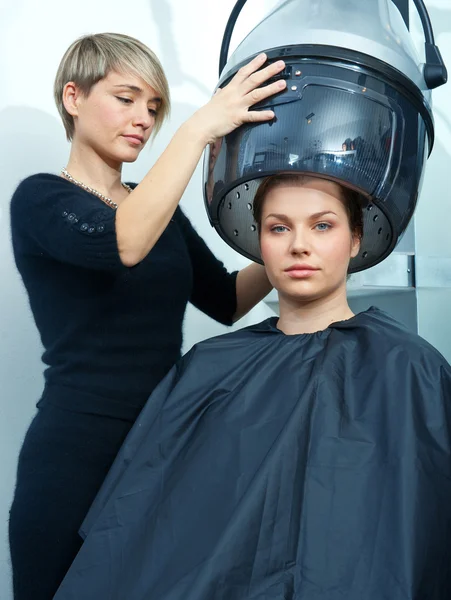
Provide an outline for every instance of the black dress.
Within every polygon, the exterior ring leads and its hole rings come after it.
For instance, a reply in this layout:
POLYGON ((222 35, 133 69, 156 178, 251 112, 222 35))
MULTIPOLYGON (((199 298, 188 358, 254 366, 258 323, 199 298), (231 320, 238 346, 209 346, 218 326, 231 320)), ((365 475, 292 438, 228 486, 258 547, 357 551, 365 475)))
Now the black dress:
POLYGON ((15 600, 50 600, 81 545, 78 530, 121 445, 148 397, 180 356, 183 318, 188 300, 212 318, 229 325, 236 310, 235 273, 229 274, 197 234, 180 208, 148 256, 133 268, 124 267, 119 258, 115 229, 116 212, 86 191, 55 175, 41 174, 28 178, 18 186, 11 203, 12 239, 16 263, 27 290, 32 311, 44 345, 45 388, 38 404, 38 411, 26 435, 19 459, 16 489, 10 516, 10 540, 15 600))
POLYGON ((197 344, 156 388, 123 446, 83 524, 84 543, 54 600, 450 600, 451 592, 451 367, 433 347, 375 308, 313 334, 286 335, 277 328, 277 318, 197 344))

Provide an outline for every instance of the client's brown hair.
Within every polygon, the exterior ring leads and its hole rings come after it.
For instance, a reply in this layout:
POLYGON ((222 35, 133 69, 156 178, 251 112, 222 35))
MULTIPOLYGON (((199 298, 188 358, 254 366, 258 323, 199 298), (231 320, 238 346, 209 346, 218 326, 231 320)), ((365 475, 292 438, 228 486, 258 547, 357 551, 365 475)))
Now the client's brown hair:
MULTIPOLYGON (((280 174, 267 177, 263 180, 258 189, 254 198, 253 205, 253 216, 260 233, 261 226, 262 212, 264 200, 269 192, 280 185, 287 184, 293 184, 301 186, 313 179, 313 177, 300 174, 280 174)), ((337 183, 341 191, 341 199, 347 211, 351 233, 361 239, 363 236, 363 215, 361 198, 358 192, 337 183)))

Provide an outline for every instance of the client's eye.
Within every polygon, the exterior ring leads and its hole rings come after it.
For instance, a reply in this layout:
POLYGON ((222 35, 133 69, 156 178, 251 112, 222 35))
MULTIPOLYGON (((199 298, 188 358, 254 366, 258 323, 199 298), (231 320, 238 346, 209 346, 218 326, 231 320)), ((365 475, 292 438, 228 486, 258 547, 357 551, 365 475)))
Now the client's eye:
POLYGON ((287 230, 287 227, 280 225, 278 225, 271 228, 271 231, 277 233, 282 233, 282 232, 287 230))
POLYGON ((314 227, 319 231, 325 231, 331 228, 331 225, 327 223, 319 223, 314 227))

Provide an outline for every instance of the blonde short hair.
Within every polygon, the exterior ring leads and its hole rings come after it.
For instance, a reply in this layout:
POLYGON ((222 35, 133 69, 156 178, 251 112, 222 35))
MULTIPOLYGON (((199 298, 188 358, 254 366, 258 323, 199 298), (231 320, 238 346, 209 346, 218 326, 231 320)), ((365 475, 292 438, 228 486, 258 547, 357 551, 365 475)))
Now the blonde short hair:
POLYGON ((162 101, 156 117, 156 121, 153 133, 157 133, 170 111, 170 97, 169 86, 161 64, 155 54, 146 46, 138 40, 127 35, 112 33, 103 33, 83 36, 72 43, 64 55, 58 69, 54 85, 54 98, 65 128, 67 139, 72 140, 74 133, 74 119, 66 110, 63 103, 63 92, 66 84, 72 80, 80 88, 83 94, 88 95, 95 84, 108 75, 111 70, 120 71, 136 75, 157 91, 162 101))

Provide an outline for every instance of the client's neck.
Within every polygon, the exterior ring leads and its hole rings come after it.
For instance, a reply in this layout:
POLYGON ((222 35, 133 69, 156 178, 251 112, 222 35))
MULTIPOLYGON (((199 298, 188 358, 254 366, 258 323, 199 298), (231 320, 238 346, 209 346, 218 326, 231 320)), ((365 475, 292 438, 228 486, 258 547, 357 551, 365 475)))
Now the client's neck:
POLYGON ((339 321, 346 320, 354 316, 348 304, 346 296, 346 289, 343 288, 324 298, 303 302, 291 297, 285 296, 279 292, 279 301, 280 315, 277 327, 288 335, 304 333, 312 333, 326 329, 332 323, 339 321))

